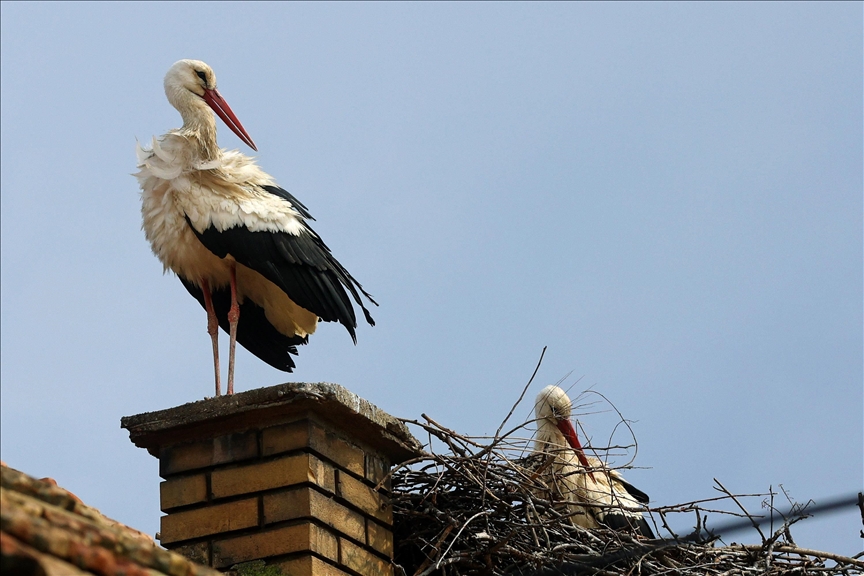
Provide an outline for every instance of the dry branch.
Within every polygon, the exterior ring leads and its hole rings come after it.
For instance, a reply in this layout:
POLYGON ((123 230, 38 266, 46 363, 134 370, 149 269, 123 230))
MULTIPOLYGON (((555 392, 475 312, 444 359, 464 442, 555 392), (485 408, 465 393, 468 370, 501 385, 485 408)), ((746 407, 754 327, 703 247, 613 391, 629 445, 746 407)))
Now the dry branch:
MULTIPOLYGON (((393 471, 392 490, 397 574, 427 576, 585 574, 610 575, 765 575, 776 576, 816 574, 831 576, 861 574, 864 567, 862 560, 798 547, 791 539, 789 526, 808 515, 807 507, 793 507, 794 513, 783 519, 783 525, 766 536, 759 527, 758 515, 750 514, 743 503, 747 499, 772 497, 770 506, 773 519, 773 494, 734 494, 717 482, 716 488, 722 495, 673 505, 651 508, 648 512, 657 529, 663 528, 663 539, 648 541, 626 533, 606 529, 586 530, 575 526, 567 516, 567 508, 540 495, 549 493, 539 475, 543 457, 530 455, 530 442, 520 425, 501 437, 500 431, 517 406, 513 407, 494 437, 465 437, 423 414, 424 421, 405 421, 445 445, 444 453, 436 453, 430 444, 427 455, 393 471), (705 524, 708 514, 746 518, 761 537, 762 545, 722 544, 705 524), (673 533, 666 519, 673 514, 693 515, 695 531, 686 537, 673 533), (741 511, 723 510, 722 504, 736 507, 741 511)), ((606 450, 594 447, 595 454, 606 450)))

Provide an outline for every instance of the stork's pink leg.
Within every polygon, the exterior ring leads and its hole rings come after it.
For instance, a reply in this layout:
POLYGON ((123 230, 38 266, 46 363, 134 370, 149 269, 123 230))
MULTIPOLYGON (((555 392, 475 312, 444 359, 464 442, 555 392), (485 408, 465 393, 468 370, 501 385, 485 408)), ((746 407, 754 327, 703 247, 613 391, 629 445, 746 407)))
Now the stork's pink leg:
POLYGON ((239 306, 237 300, 236 277, 236 265, 232 260, 230 267, 231 306, 228 314, 229 326, 229 360, 228 375, 227 394, 232 396, 233 392, 234 372, 237 326, 239 318, 239 306))
POLYGON ((207 331, 211 338, 213 351, 215 376, 215 395, 220 396, 221 392, 220 371, 220 367, 218 347, 218 322, 212 300, 209 283, 205 280, 201 280, 201 286, 204 296, 206 310, 208 318, 208 324, 207 331))

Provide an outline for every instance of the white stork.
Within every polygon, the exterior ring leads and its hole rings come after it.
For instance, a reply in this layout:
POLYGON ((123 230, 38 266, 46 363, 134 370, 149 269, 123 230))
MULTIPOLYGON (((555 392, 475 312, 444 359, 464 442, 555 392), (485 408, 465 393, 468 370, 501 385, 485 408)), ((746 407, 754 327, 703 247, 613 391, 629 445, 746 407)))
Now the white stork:
POLYGON ((356 343, 356 317, 350 296, 360 306, 369 325, 375 325, 359 294, 375 301, 335 258, 319 236, 310 227, 306 220, 313 220, 306 207, 257 166, 253 159, 235 150, 220 149, 217 143, 214 111, 241 140, 257 152, 254 143, 218 91, 214 71, 202 61, 180 60, 170 68, 163 82, 168 100, 182 115, 183 126, 153 140, 151 149, 138 147, 138 179, 142 192, 143 229, 153 251, 166 268, 176 273, 187 290, 200 302, 207 312, 214 359, 216 395, 220 395, 220 367, 218 349, 218 325, 229 334, 228 395, 233 393, 235 341, 275 368, 290 372, 295 365, 292 356, 314 331, 319 320, 342 323, 356 343))
POLYGON ((552 385, 542 389, 535 402, 535 412, 537 420, 537 430, 534 453, 553 456, 554 460, 546 477, 549 485, 557 487, 557 492, 567 501, 573 524, 591 529, 603 526, 615 529, 633 530, 644 537, 654 538, 653 532, 642 514, 643 505, 649 502, 648 496, 625 481, 617 471, 610 469, 599 459, 586 456, 570 419, 572 407, 569 397, 560 387, 552 385))

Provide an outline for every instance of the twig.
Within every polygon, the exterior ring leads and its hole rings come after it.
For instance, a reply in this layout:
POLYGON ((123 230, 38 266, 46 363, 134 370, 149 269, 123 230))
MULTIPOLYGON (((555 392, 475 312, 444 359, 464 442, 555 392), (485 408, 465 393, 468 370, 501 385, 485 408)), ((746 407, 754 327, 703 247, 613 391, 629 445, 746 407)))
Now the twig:
POLYGON ((714 482, 718 485, 723 492, 727 494, 750 520, 754 527, 759 533, 761 537, 764 545, 766 540, 765 536, 758 524, 754 519, 733 494, 728 490, 714 477, 714 482))
POLYGON ((452 548, 454 544, 458 541, 459 537, 470 522, 481 516, 488 515, 491 511, 481 511, 474 515, 465 522, 459 530, 450 544, 441 557, 436 563, 436 569, 440 566, 441 562, 446 556, 452 548))
MULTIPOLYGON (((422 574, 426 574, 429 572, 424 571, 439 553, 441 545, 454 527, 451 523, 444 530, 438 540, 433 547, 434 554, 429 555, 427 559, 417 570, 413 576, 417 576, 422 574)), ((437 563, 435 569, 438 566, 437 563)))
POLYGON ((501 423, 496 432, 495 437, 497 438, 506 423, 512 415, 517 407, 524 397, 525 394, 532 383, 542 363, 547 347, 548 346, 544 346, 537 364, 528 382, 523 389, 522 392, 510 411, 501 423))
MULTIPOLYGON (((777 544, 774 549, 777 553, 792 554, 796 554, 802 556, 809 556, 831 560, 841 564, 854 566, 860 568, 864 568, 864 561, 857 560, 851 557, 841 555, 827 552, 809 549, 789 545, 777 544)), ((763 546, 755 545, 738 545, 739 548, 755 551, 761 551, 763 546)))
MULTIPOLYGON (((395 572, 420 576, 473 576, 592 574, 612 576, 721 576, 771 576, 814 575, 837 576, 861 572, 862 559, 798 548, 791 539, 790 527, 805 517, 801 506, 793 502, 789 512, 776 509, 772 489, 766 494, 733 494, 715 479, 719 495, 686 503, 650 508, 656 531, 667 530, 673 539, 648 541, 624 531, 601 528, 587 530, 573 524, 574 511, 555 489, 559 473, 548 456, 511 457, 531 451, 531 439, 520 433, 524 423, 502 435, 507 419, 493 437, 464 436, 424 415, 424 421, 404 421, 430 434, 429 452, 392 472, 390 493, 393 515, 395 572), (718 537, 746 528, 762 535, 762 546, 723 545, 718 537), (667 522, 673 514, 695 515, 697 529, 686 537, 677 536, 667 522), (749 513, 744 505, 748 498, 763 498, 772 511, 762 517, 749 513), (783 526, 772 525, 769 539, 758 527, 784 517, 783 526), (718 524, 715 514, 741 517, 718 524), (445 446, 439 453, 431 449, 432 440, 445 446), (707 514, 711 514, 710 531, 707 535, 707 514), (826 566, 825 561, 833 561, 837 566, 826 566), (659 527, 653 513, 660 514, 659 527)), ((856 505, 860 498, 848 496, 805 508, 809 515, 856 505)), ((605 506, 592 502, 580 503, 581 511, 605 506)))

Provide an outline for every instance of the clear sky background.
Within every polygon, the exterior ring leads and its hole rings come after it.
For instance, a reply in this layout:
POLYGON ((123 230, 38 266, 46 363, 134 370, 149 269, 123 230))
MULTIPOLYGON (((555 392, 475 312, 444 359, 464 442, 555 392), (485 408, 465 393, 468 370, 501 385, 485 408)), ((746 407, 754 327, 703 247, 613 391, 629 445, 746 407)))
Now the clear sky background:
MULTIPOLYGON (((134 146, 181 123, 163 94, 162 76, 178 58, 201 58, 215 69, 221 91, 258 145, 260 165, 311 209, 317 229, 339 259, 378 300, 376 327, 361 326, 356 348, 342 326, 325 324, 300 353, 297 372, 284 375, 241 350, 236 371, 239 391, 290 381, 337 382, 396 416, 416 418, 423 412, 466 434, 493 433, 529 378, 544 344, 549 349, 529 397, 562 378, 576 391, 591 387, 607 396, 633 423, 640 450, 628 478, 662 505, 711 496, 714 476, 735 492, 762 492, 781 485, 799 502, 859 491, 862 478, 862 3, 726 4, 544 4, 4 3, 2 9, 2 460, 34 476, 50 476, 105 514, 152 534, 159 528, 157 461, 129 442, 120 417, 179 405, 212 394, 211 353, 204 312, 172 275, 164 276, 141 231, 134 146)), ((861 551, 860 514, 853 510, 794 528, 798 544, 848 554, 861 551)), ((597 443, 604 443, 612 430, 608 414, 586 414, 580 420, 597 443)), ((220 145, 252 153, 220 123, 220 145)), ((530 399, 515 417, 528 418, 530 399)))

